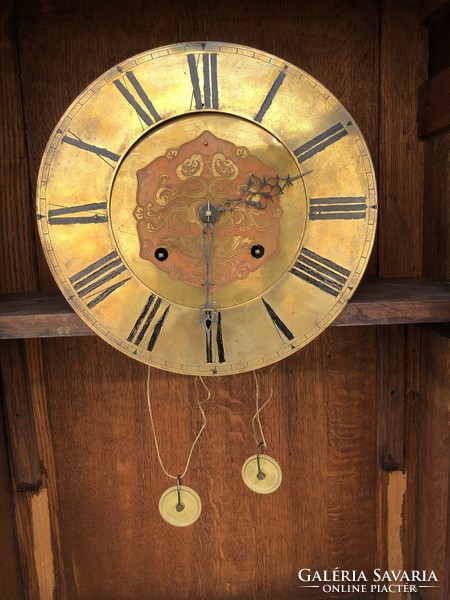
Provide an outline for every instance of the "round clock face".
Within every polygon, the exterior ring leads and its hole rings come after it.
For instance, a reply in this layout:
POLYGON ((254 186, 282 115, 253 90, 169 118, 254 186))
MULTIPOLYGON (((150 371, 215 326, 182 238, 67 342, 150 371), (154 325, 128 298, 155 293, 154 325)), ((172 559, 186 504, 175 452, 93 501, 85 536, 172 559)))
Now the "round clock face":
POLYGON ((322 85, 301 70, 270 55, 249 48, 219 43, 173 45, 140 54, 105 73, 80 95, 64 115, 50 139, 42 161, 37 190, 38 227, 47 259, 61 290, 76 311, 98 335, 129 356, 156 367, 187 374, 233 374, 262 367, 286 357, 315 338, 342 310, 362 276, 374 239, 376 219, 376 189, 372 163, 362 135, 344 108, 322 85))

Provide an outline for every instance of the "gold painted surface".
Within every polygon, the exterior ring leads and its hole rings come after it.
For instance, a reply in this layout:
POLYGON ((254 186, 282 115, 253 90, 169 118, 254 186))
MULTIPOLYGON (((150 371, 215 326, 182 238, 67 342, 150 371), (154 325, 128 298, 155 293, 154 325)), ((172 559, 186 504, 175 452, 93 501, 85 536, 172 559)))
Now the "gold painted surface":
POLYGON ((69 107, 49 140, 39 175, 37 195, 38 226, 48 262, 61 289, 80 316, 104 339, 132 357, 162 369, 191 374, 231 374, 258 368, 284 358, 316 337, 342 310, 362 276, 373 243, 376 221, 376 193, 373 169, 364 140, 348 113, 323 86, 299 69, 265 53, 231 45, 210 43, 170 46, 137 56, 105 73, 69 107), (206 356, 206 326, 199 323, 198 309, 205 301, 206 265, 199 208, 208 204, 219 207, 238 197, 254 173, 260 180, 275 175, 282 179, 299 176, 279 194, 273 193, 264 210, 244 203, 221 213, 215 224, 210 266, 211 304, 222 319, 211 326, 210 357, 206 356), (340 200, 361 198, 365 207, 357 219, 340 200), (167 261, 155 261, 154 252, 161 245, 170 249, 167 261), (266 249, 263 259, 254 259, 248 252, 257 243, 266 249), (330 205, 336 219, 324 218, 330 205), (342 203, 344 216, 335 215, 342 203))

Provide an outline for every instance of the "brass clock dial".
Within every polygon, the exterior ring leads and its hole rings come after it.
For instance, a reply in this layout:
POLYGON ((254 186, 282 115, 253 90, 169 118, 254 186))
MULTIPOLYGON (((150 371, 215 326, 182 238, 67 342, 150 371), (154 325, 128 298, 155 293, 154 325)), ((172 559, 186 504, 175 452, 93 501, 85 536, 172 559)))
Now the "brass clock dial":
POLYGON ((234 374, 265 366, 290 355, 316 337, 342 310, 362 276, 373 243, 376 221, 376 189, 372 163, 361 133, 343 106, 318 82, 298 68, 268 54, 244 47, 221 43, 171 45, 138 55, 105 73, 77 98, 58 124, 46 148, 39 175, 37 194, 38 226, 46 257, 60 288, 78 314, 106 341, 130 356, 155 367, 187 374, 234 374))

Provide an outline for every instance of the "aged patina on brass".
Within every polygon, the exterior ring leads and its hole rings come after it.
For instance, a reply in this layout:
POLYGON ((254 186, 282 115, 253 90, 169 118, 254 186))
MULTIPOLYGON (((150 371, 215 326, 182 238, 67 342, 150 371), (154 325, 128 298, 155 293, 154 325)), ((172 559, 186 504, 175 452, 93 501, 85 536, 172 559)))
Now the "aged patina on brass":
POLYGON ((169 46, 143 53, 109 70, 80 95, 64 115, 48 142, 39 174, 37 200, 39 230, 47 260, 59 286, 75 310, 98 335, 129 356, 161 369, 193 375, 234 374, 266 366, 290 355, 316 337, 341 312, 361 278, 374 240, 376 220, 376 191, 373 167, 362 135, 345 109, 321 84, 296 67, 261 51, 225 43, 195 43, 169 46))

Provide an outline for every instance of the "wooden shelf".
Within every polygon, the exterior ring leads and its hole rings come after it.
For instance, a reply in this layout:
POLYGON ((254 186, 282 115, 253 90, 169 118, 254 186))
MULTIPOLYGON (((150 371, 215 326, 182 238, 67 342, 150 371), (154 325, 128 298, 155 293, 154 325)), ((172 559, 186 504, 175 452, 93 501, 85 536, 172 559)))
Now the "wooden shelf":
MULTIPOLYGON (((450 321, 450 281, 438 281, 426 279, 374 279, 363 281, 347 306, 332 324, 336 326, 379 325, 421 323, 441 323, 450 321)), ((29 293, 0 295, 0 338, 6 339, 94 335, 90 328, 78 317, 60 293, 48 294, 29 293)))

